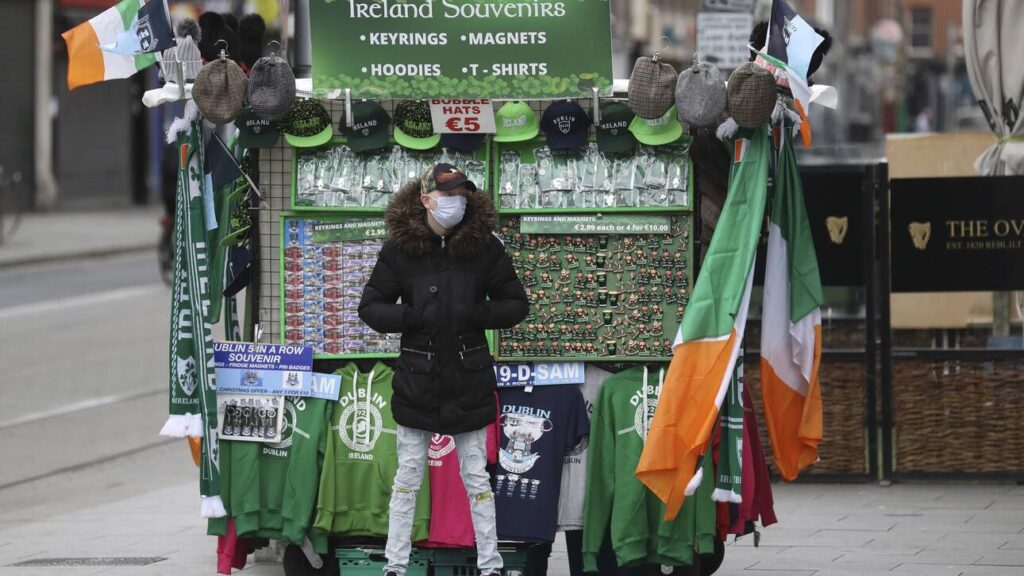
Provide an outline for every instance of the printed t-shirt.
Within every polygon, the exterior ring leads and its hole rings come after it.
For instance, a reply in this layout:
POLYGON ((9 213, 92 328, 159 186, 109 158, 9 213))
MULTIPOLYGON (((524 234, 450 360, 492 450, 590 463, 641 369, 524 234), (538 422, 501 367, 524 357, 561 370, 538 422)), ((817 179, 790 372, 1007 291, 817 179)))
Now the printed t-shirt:
POLYGON ((589 431, 589 421, 582 394, 577 386, 540 386, 529 392, 520 388, 499 389, 501 410, 498 465, 495 480, 495 496, 498 539, 503 540, 551 542, 555 535, 564 458, 589 431))

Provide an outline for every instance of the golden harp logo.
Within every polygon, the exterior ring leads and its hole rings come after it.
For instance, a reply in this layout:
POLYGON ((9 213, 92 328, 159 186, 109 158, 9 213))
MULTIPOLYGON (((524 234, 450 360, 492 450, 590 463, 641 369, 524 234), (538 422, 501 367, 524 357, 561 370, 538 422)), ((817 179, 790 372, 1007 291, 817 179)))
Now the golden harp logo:
POLYGON ((916 249, 921 250, 925 250, 930 239, 931 233, 931 222, 911 222, 908 227, 911 238, 916 249))
POLYGON ((830 239, 834 244, 841 245, 844 240, 848 230, 848 217, 829 216, 826 220, 826 224, 830 239))

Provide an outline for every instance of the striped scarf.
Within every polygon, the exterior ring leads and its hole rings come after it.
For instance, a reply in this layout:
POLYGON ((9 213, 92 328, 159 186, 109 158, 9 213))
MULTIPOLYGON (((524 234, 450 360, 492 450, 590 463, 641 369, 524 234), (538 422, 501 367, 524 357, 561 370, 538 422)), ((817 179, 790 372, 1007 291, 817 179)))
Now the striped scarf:
POLYGON ((203 437, 200 470, 201 513, 203 517, 219 517, 226 514, 219 493, 219 465, 216 390, 212 348, 211 305, 213 298, 209 281, 210 269, 203 211, 203 152, 201 119, 194 115, 190 122, 176 134, 179 157, 179 169, 176 204, 174 278, 172 283, 171 362, 169 417, 160 435, 203 437))

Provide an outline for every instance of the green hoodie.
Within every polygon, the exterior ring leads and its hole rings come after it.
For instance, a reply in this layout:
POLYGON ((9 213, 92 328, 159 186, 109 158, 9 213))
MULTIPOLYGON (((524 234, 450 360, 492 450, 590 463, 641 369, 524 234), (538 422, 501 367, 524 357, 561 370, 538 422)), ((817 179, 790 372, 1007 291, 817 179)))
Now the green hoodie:
POLYGON ((695 495, 686 499, 683 508, 674 521, 663 522, 664 504, 634 476, 660 392, 664 370, 645 371, 644 367, 635 367, 606 379, 597 397, 591 419, 588 455, 587 491, 584 508, 583 553, 584 571, 596 571, 596 559, 606 532, 610 529, 611 541, 619 565, 658 564, 677 566, 692 565, 695 547, 698 553, 712 553, 716 518, 715 504, 711 498, 714 478, 712 473, 706 473, 695 495))
MULTIPOLYGON (((357 536, 386 536, 388 532, 389 505, 392 486, 397 470, 397 428, 391 409, 393 370, 379 361, 369 373, 360 373, 355 363, 349 363, 336 372, 342 378, 340 399, 331 409, 325 464, 321 479, 314 528, 324 532, 357 536)), ((412 536, 413 541, 427 540, 429 528, 430 492, 425 465, 424 480, 418 496, 412 536)))
MULTIPOLYGON (((222 473, 222 497, 230 517, 234 518, 238 535, 282 539, 301 545, 311 522, 326 442, 325 417, 328 401, 314 398, 285 397, 281 442, 267 443, 221 440, 220 445, 220 458, 222 473)), ((209 529, 210 534, 224 535, 227 525, 223 519, 211 519, 209 529)), ((319 549, 320 540, 311 538, 319 549)))

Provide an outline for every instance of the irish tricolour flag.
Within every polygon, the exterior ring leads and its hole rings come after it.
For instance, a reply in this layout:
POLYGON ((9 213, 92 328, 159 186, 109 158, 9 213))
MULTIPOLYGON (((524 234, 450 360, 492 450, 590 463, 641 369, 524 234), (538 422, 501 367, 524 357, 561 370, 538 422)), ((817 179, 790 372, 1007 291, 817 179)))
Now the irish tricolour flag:
POLYGON ((818 460, 817 446, 823 435, 822 408, 819 380, 821 348, 821 314, 822 291, 819 272, 799 174, 794 155, 790 130, 783 129, 777 167, 767 253, 762 320, 761 351, 761 382, 765 416, 776 466, 784 479, 793 481, 804 468, 818 460))
POLYGON ((666 520, 677 516, 686 496, 692 494, 701 480, 696 473, 698 462, 705 452, 732 376, 744 330, 753 278, 753 267, 767 199, 768 168, 770 151, 768 128, 766 124, 753 129, 742 129, 736 134, 728 195, 674 345, 674 354, 636 473, 639 479, 666 504, 666 520))
POLYGON ((113 79, 127 78, 156 62, 156 55, 151 53, 126 54, 110 48, 119 46, 119 40, 124 38, 126 32, 131 32, 139 10, 145 4, 140 0, 124 0, 86 22, 62 34, 68 48, 68 88, 72 90, 81 86, 113 79))

